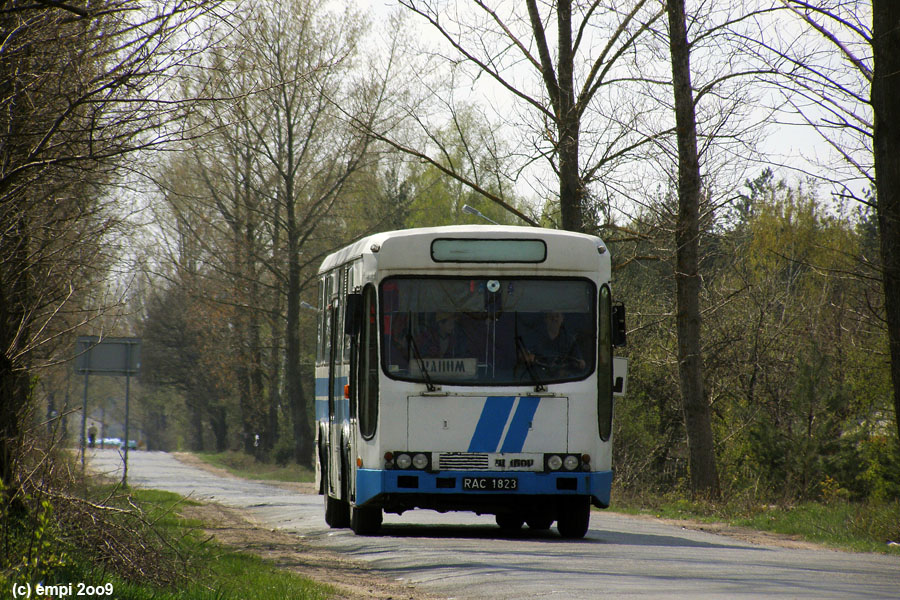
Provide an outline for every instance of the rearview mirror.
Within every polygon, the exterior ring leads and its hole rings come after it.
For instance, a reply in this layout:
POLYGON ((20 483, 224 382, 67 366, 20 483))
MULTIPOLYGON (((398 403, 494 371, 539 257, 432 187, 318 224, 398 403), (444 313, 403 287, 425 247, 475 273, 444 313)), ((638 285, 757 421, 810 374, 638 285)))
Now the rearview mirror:
POLYGON ((345 308, 344 331, 344 335, 354 336, 358 334, 362 321, 363 299, 362 294, 352 293, 347 295, 345 308))

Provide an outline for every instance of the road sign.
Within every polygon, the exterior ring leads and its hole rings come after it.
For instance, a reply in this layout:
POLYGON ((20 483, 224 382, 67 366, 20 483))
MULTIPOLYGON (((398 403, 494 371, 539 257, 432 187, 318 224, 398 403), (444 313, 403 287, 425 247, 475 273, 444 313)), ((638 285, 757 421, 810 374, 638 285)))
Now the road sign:
POLYGON ((82 470, 84 469, 85 457, 88 380, 89 375, 126 376, 125 415, 125 436, 123 461, 124 465, 122 483, 127 486, 128 452, 130 443, 129 430, 130 376, 139 374, 141 338, 115 338, 92 336, 79 336, 76 341, 76 351, 75 374, 85 375, 85 381, 82 414, 81 453, 82 470))
POLYGON ((126 375, 138 375, 140 368, 140 360, 141 338, 115 338, 91 336, 78 336, 76 343, 76 353, 75 374, 84 374, 117 376, 126 375))

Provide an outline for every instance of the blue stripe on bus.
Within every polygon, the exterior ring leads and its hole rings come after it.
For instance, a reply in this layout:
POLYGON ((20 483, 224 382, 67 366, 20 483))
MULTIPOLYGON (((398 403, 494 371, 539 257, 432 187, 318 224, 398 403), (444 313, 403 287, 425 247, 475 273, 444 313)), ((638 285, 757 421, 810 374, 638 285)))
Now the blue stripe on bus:
MULTIPOLYGON (((315 413, 317 421, 329 421, 328 406, 328 387, 329 377, 315 378, 315 413)), ((348 383, 348 377, 344 376, 335 378, 335 410, 337 419, 344 422, 348 421, 349 417, 349 400, 343 397, 343 391, 344 385, 348 383)))
MULTIPOLYGON (((372 501, 372 506, 386 506, 383 494, 389 494, 393 497, 446 494, 465 494, 471 498, 481 496, 486 492, 462 489, 462 477, 484 477, 487 471, 461 471, 430 473, 426 471, 357 469, 356 474, 356 491, 355 502, 358 507, 372 501), (400 478, 406 480, 400 485, 400 478), (410 479, 414 485, 410 488, 410 479)), ((533 495, 553 496, 591 495, 597 506, 608 507, 610 502, 610 492, 613 476, 612 471, 586 472, 557 472, 549 473, 514 471, 490 471, 490 477, 515 477, 518 482, 518 490, 502 492, 509 497, 509 502, 514 503, 517 497, 533 495), (559 480, 566 480, 565 489, 560 489, 559 480)))
POLYGON ((515 453, 522 452, 528 432, 531 428, 534 416, 540 402, 540 397, 525 396, 527 397, 520 397, 518 405, 507 432, 500 451, 504 453, 508 452, 515 453))
POLYGON ((469 452, 495 452, 498 446, 514 402, 515 396, 495 396, 486 398, 484 406, 468 449, 469 452))

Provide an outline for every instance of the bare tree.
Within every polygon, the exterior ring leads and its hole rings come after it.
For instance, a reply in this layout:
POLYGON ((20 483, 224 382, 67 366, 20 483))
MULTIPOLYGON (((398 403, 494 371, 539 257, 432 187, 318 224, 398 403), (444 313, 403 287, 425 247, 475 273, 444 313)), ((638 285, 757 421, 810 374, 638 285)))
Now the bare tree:
POLYGON ((900 434, 900 198, 897 191, 900 180, 897 151, 900 146, 900 130, 897 125, 897 94, 900 89, 900 30, 897 26, 900 7, 889 0, 856 0, 845 2, 830 0, 781 0, 781 4, 804 25, 800 33, 783 41, 764 35, 750 42, 766 59, 780 64, 782 78, 779 82, 801 120, 814 129, 837 154, 841 163, 826 166, 838 174, 827 178, 842 188, 845 195, 874 208, 878 219, 881 249, 879 270, 884 289, 884 315, 889 339, 896 422, 900 434), (859 183, 875 191, 874 199, 867 198, 859 183))
POLYGON ((195 50, 184 29, 193 24, 198 27, 218 2, 198 0, 111 0, 103 2, 29 2, 10 0, 0 4, 0 179, 0 363, 0 478, 11 481, 21 430, 19 424, 29 406, 28 372, 51 355, 55 336, 76 327, 89 313, 78 310, 98 307, 105 302, 88 296, 92 284, 101 280, 111 260, 108 234, 117 222, 106 189, 123 167, 125 156, 160 144, 180 133, 170 126, 186 106, 168 101, 165 93, 177 67, 192 60, 195 50))
POLYGON ((700 289, 701 285, 699 256, 701 177, 698 151, 694 94, 691 82, 690 59, 690 46, 688 41, 684 0, 669 0, 667 4, 678 154, 678 217, 675 231, 676 253, 676 324, 678 343, 678 360, 683 408, 690 453, 691 487, 694 492, 713 496, 718 495, 719 487, 709 406, 704 389, 701 332, 700 289))
POLYGON ((209 243, 208 254, 218 276, 230 282, 231 291, 216 301, 236 308, 235 337, 229 351, 244 358, 236 367, 246 450, 255 453, 253 433, 261 433, 259 450, 272 448, 277 426, 278 405, 284 396, 293 429, 296 461, 309 465, 312 459, 311 398, 302 381, 311 374, 313 336, 303 340, 301 300, 315 280, 315 270, 324 255, 342 242, 345 226, 336 209, 359 172, 368 165, 370 140, 348 124, 348 118, 367 123, 377 109, 382 90, 366 81, 354 67, 363 23, 351 9, 339 14, 319 4, 294 0, 282 3, 246 2, 241 9, 242 22, 233 35, 233 48, 210 54, 207 68, 200 74, 203 89, 214 89, 223 101, 207 104, 193 114, 193 123, 210 130, 203 140, 184 149, 191 158, 190 172, 203 190, 194 197, 177 198, 171 207, 198 228, 210 229, 219 233, 199 243, 209 243))
POLYGON ((872 38, 873 64, 871 103, 874 116, 873 138, 876 200, 881 249, 882 274, 885 296, 885 308, 891 359, 891 375, 893 386, 895 419, 900 437, 900 130, 898 102, 900 95, 900 4, 890 0, 873 0, 873 34, 872 38))
MULTIPOLYGON (((509 106, 496 106, 509 125, 526 132, 519 142, 521 168, 538 161, 546 161, 556 180, 560 227, 575 231, 595 230, 588 205, 595 202, 589 188, 648 143, 653 135, 643 135, 632 126, 640 108, 627 109, 633 102, 608 102, 626 88, 631 76, 621 67, 634 58, 640 38, 664 12, 646 0, 623 3, 603 2, 575 3, 568 1, 540 3, 535 0, 526 1, 524 6, 476 1, 467 7, 428 0, 401 0, 401 4, 427 21, 455 52, 452 60, 471 68, 468 76, 474 81, 483 75, 507 95, 509 106), (520 114, 515 122, 512 107, 520 114)), ((424 150, 397 143, 397 147, 436 165, 441 162, 424 150)), ((389 132, 376 132, 382 140, 397 141, 389 132)), ((489 193, 484 196, 503 205, 503 199, 489 193)), ((469 178, 460 180, 482 192, 469 178)), ((512 210, 531 225, 535 221, 512 210)), ((416 116, 427 130, 429 126, 416 116)), ((447 172, 456 177, 451 167, 447 172)))

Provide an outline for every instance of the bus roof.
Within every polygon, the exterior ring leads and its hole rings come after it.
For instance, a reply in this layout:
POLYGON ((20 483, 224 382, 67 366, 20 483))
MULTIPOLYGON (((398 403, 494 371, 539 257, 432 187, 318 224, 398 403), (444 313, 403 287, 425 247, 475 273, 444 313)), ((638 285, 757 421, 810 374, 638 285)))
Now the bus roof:
MULTIPOLYGON (((531 227, 482 225, 458 225, 451 226, 420 228, 382 232, 365 237, 327 256, 318 270, 321 274, 365 255, 376 256, 379 268, 393 270, 425 270, 450 266, 445 262, 436 262, 432 257, 432 241, 440 239, 505 240, 543 240, 546 245, 546 259, 539 262, 540 269, 580 270, 596 270, 609 264, 609 256, 606 246, 599 237, 562 230, 531 227)), ((514 266, 529 268, 533 264, 510 263, 514 266)), ((465 262, 469 266, 475 263, 465 262)))

